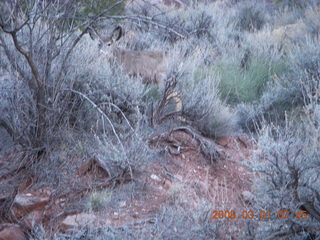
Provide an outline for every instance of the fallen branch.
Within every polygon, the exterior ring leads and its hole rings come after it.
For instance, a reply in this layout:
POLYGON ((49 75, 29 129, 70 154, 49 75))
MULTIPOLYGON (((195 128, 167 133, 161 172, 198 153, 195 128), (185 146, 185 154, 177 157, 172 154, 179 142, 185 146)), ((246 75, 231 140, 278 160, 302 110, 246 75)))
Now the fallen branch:
POLYGON ((200 152, 205 158, 209 159, 211 164, 219 157, 225 158, 226 156, 225 152, 216 145, 207 140, 190 127, 178 127, 174 128, 168 132, 157 135, 148 139, 150 145, 154 144, 159 147, 159 146, 163 148, 162 151, 164 150, 171 155, 179 155, 184 152, 190 150, 197 150, 200 146, 200 152), (196 141, 196 143, 192 143, 196 146, 187 146, 190 145, 190 142, 185 143, 188 145, 183 146, 178 141, 172 134, 180 131, 185 132, 193 137, 196 141), (172 150, 173 147, 176 150, 172 150))
POLYGON ((201 152, 205 157, 210 159, 210 163, 213 164, 213 161, 218 158, 217 157, 221 156, 223 151, 216 146, 215 146, 211 143, 203 138, 200 134, 196 133, 195 131, 188 127, 179 127, 175 128, 170 131, 169 136, 173 133, 177 131, 183 131, 187 133, 188 134, 192 135, 194 139, 196 139, 199 143, 201 152))

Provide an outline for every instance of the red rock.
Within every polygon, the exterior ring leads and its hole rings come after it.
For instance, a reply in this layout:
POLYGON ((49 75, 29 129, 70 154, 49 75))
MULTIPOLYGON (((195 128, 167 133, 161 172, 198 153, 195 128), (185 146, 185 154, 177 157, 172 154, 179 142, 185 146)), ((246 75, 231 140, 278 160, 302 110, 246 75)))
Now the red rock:
POLYGON ((22 194, 17 194, 14 200, 12 210, 11 210, 13 215, 18 219, 22 217, 27 215, 33 211, 43 209, 48 203, 51 197, 47 196, 37 196, 36 194, 32 193, 20 193, 22 194))
POLYGON ((92 158, 86 161, 82 164, 81 165, 78 171, 79 175, 82 176, 89 174, 103 178, 107 178, 110 177, 107 166, 101 161, 99 159, 95 158, 92 158))
POLYGON ((73 229, 78 229, 87 225, 94 223, 97 219, 95 215, 94 214, 84 213, 78 213, 80 214, 71 215, 67 216, 62 222, 60 226, 60 230, 65 231, 73 229))
POLYGON ((18 225, 12 224, 4 224, 0 225, 0 240, 27 240, 27 239, 24 233, 18 225))

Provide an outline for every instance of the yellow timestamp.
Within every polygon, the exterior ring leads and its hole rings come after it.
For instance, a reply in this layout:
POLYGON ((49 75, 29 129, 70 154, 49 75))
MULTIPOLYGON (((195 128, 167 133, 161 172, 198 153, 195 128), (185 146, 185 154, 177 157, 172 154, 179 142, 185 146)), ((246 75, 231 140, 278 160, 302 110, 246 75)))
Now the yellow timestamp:
POLYGON ((276 217, 278 219, 287 219, 291 217, 302 219, 307 219, 308 215, 307 211, 297 210, 299 211, 294 212, 287 210, 280 210, 276 213, 271 213, 271 211, 262 211, 245 210, 238 212, 234 210, 213 210, 211 213, 211 220, 232 219, 236 219, 257 220, 268 220, 272 218, 272 217, 276 217))

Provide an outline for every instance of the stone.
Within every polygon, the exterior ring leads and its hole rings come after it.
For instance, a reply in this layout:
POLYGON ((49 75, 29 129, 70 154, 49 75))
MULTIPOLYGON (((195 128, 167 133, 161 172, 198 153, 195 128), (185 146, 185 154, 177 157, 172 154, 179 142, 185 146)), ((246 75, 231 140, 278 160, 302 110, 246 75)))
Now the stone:
POLYGON ((27 240, 27 239, 24 233, 19 226, 20 225, 10 224, 1 224, 0 227, 0 240, 27 240))
POLYGON ((96 176, 102 178, 109 178, 110 176, 108 169, 108 168, 105 163, 104 163, 97 158, 96 159, 95 157, 88 160, 81 164, 80 169, 79 167, 78 172, 80 176, 84 176, 88 174, 96 176))
POLYGON ((62 222, 60 226, 60 230, 65 231, 71 230, 74 229, 78 229, 84 226, 92 224, 97 220, 96 216, 94 214, 86 213, 78 213, 80 214, 71 215, 67 216, 62 222))
POLYGON ((153 174, 150 176, 151 178, 152 179, 159 182, 160 181, 162 180, 157 176, 158 175, 153 174))
POLYGON ((12 213, 15 217, 19 219, 23 217, 36 210, 39 210, 44 208, 48 203, 51 197, 47 196, 37 196, 36 194, 32 193, 20 193, 22 194, 17 194, 13 202, 12 213))

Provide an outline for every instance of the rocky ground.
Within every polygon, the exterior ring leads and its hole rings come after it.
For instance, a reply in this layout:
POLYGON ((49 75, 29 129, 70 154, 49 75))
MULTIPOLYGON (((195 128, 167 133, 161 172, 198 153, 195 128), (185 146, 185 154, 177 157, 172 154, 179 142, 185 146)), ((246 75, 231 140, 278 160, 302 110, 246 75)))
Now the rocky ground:
MULTIPOLYGON (((163 206, 177 204, 183 206, 187 212, 197 211, 203 200, 210 203, 214 208, 210 210, 233 210, 242 211, 248 209, 252 200, 252 196, 250 192, 252 174, 243 163, 250 160, 254 145, 246 135, 227 137, 222 138, 215 142, 206 138, 197 139, 186 131, 176 131, 153 136, 150 141, 151 147, 159 150, 166 162, 154 162, 143 167, 144 171, 134 173, 134 178, 126 183, 125 179, 117 191, 126 190, 126 185, 130 186, 132 181, 139 181, 144 183, 141 189, 134 191, 130 194, 123 195, 118 201, 110 202, 103 208, 97 211, 89 211, 85 209, 71 209, 69 202, 79 202, 90 191, 70 192, 63 197, 56 198, 55 193, 56 189, 45 187, 38 189, 33 189, 32 180, 21 185, 10 207, 10 212, 15 220, 15 224, 5 223, 0 225, 0 238, 13 240, 24 239, 23 232, 31 232, 36 225, 41 225, 49 232, 60 232, 64 233, 80 229, 88 225, 92 228, 133 224, 153 224, 153 216, 160 211, 163 206), (210 142, 215 148, 217 153, 210 163, 201 150, 201 145, 205 142, 210 142)), ((93 158, 86 161, 81 165, 75 178, 79 178, 89 186, 99 180, 100 190, 110 187, 107 168, 99 159, 93 158)), ((232 231, 233 236, 241 235, 243 221, 229 220, 221 230, 225 231, 222 235, 227 236, 228 226, 237 225, 238 232, 232 231)), ((2 189, 0 201, 6 201, 12 196, 11 192, 2 189)), ((0 156, 0 166, 4 167, 12 152, 0 156)), ((1 178, 2 186, 8 185, 10 181, 10 176, 1 178)), ((206 220, 211 221, 210 217, 206 220)))

